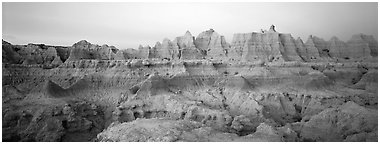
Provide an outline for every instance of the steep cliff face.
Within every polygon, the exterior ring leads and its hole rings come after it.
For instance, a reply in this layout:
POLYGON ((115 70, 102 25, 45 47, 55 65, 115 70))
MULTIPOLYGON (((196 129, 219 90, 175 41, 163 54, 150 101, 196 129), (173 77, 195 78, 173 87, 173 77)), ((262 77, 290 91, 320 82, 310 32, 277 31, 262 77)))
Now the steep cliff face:
MULTIPOLYGON (((266 62, 279 61, 309 61, 312 59, 316 59, 319 55, 318 51, 313 41, 309 40, 305 45, 299 37, 296 41, 290 34, 285 34, 276 32, 273 25, 269 31, 263 31, 260 33, 256 33, 234 34, 233 39, 231 44, 231 48, 228 52, 228 56, 230 60, 253 61, 261 60, 266 62)), ((316 45, 320 45, 319 43, 316 45)))
POLYGON ((248 34, 234 34, 233 37, 231 44, 231 49, 229 51, 229 60, 231 60, 240 61, 243 53, 243 48, 245 43, 247 42, 250 37, 250 35, 248 34))
POLYGON ((297 46, 296 42, 293 37, 289 34, 280 34, 280 41, 283 46, 282 54, 285 60, 288 61, 302 61, 302 60, 298 52, 297 51, 297 46))
MULTIPOLYGON (((12 51, 15 52, 12 57, 16 57, 16 59, 18 59, 18 63, 21 63, 22 60, 22 64, 30 65, 30 64, 51 65, 56 65, 56 66, 62 63, 62 58, 60 57, 64 57, 63 60, 67 60, 66 59, 68 48, 62 47, 49 46, 42 44, 27 44, 29 45, 21 46, 22 45, 11 48, 18 51, 12 51), (58 51, 59 49, 60 53, 58 51)), ((6 45, 5 50, 7 50, 7 46, 6 45)))
POLYGON ((162 48, 159 52, 159 55, 162 55, 163 58, 170 58, 172 60, 178 60, 180 55, 179 50, 177 44, 166 38, 165 38, 162 43, 162 48))
POLYGON ((154 58, 163 59, 172 59, 168 48, 166 45, 165 47, 159 42, 157 42, 154 47, 153 46, 150 52, 150 55, 149 56, 154 58))
MULTIPOLYGON (((115 53, 115 58, 113 59, 117 60, 121 60, 136 59, 144 59, 144 57, 142 57, 140 51, 133 48, 127 48, 129 49, 124 49, 118 50, 116 54, 115 53)), ((142 47, 141 49, 143 49, 142 47)))
POLYGON ((92 44, 86 41, 87 40, 83 40, 78 42, 73 45, 71 50, 70 55, 67 61, 74 61, 84 59, 89 59, 108 60, 113 60, 115 57, 118 49, 112 46, 104 45, 101 46, 92 44))
MULTIPOLYGON (((261 60, 270 62, 275 61, 302 61, 302 60, 297 50, 297 46, 299 47, 293 37, 289 34, 282 34, 275 32, 273 30, 263 33, 257 33, 239 34, 235 34, 233 40, 231 44, 231 49, 228 56, 235 59, 239 59, 241 56, 241 60, 248 61, 254 61, 261 60)), ((299 49, 304 49, 302 48, 298 48, 299 49)))
POLYGON ((198 49, 202 50, 203 54, 206 55, 206 59, 210 59, 225 60, 227 57, 227 52, 229 48, 229 46, 225 40, 224 36, 222 36, 217 33, 212 29, 210 29, 199 34, 196 39, 195 41, 195 45, 198 49))
POLYGON ((162 44, 159 42, 156 43, 154 47, 152 47, 149 51, 149 58, 152 59, 152 58, 159 59, 163 59, 170 60, 179 59, 179 50, 176 48, 179 48, 174 46, 177 45, 173 43, 168 39, 167 38, 163 40, 162 44))
POLYGON ((283 61, 283 58, 281 54, 280 47, 283 46, 279 43, 276 42, 280 41, 278 33, 271 32, 269 33, 265 33, 263 34, 259 33, 237 34, 236 33, 236 38, 233 38, 235 41, 232 42, 232 49, 235 50, 238 56, 239 56, 241 52, 241 60, 244 61, 255 61, 259 60, 270 61, 283 61))
MULTIPOLYGON (((369 37, 362 35, 364 34, 356 34, 358 35, 353 35, 351 39, 348 41, 347 42, 348 49, 347 50, 348 57, 353 58, 370 57, 371 57, 371 51, 370 44, 364 39, 369 37)), ((375 51, 378 52, 374 49, 378 49, 376 48, 374 48, 374 44, 371 42, 372 49, 374 50, 373 52, 373 54, 375 51)))
POLYGON ((66 60, 69 56, 70 49, 69 47, 55 46, 50 46, 42 44, 38 44, 18 45, 13 45, 3 40, 2 50, 3 54, 2 56, 3 60, 3 63, 20 64, 24 64, 29 65, 31 64, 50 65, 58 66, 59 65, 66 60))
POLYGON ((253 61, 259 59, 266 61, 272 62, 273 61, 284 61, 284 58, 281 52, 283 50, 283 46, 280 42, 280 40, 279 33, 275 32, 268 32, 263 34, 257 33, 252 33, 251 38, 245 45, 245 50, 243 50, 243 60, 249 61, 253 61))
POLYGON ((56 46, 56 48, 55 46, 58 56, 61 58, 62 62, 63 62, 67 60, 69 58, 71 50, 71 47, 56 46))
POLYGON ((157 58, 161 57, 158 55, 158 50, 161 46, 161 44, 162 43, 158 42, 153 47, 149 48, 149 52, 148 57, 150 59, 157 58))
POLYGON ((149 46, 144 46, 140 45, 138 49, 138 52, 137 57, 140 59, 148 59, 150 54, 150 51, 151 47, 149 46))
POLYGON ((332 37, 328 43, 329 45, 328 44, 329 53, 331 57, 340 58, 345 58, 349 57, 349 56, 347 49, 346 51, 347 47, 346 43, 340 40, 336 37, 334 37, 336 36, 332 37))
POLYGON ((306 56, 309 61, 314 61, 318 59, 321 59, 321 57, 318 49, 315 43, 314 42, 313 37, 311 36, 309 36, 308 39, 305 44, 305 49, 307 56, 306 56))
POLYGON ((188 30, 184 36, 177 37, 172 41, 166 38, 162 43, 157 42, 154 47, 146 46, 144 47, 140 45, 137 49, 132 49, 120 50, 112 46, 104 45, 101 46, 92 44, 84 40, 76 43, 71 47, 48 46, 31 44, 24 46, 14 46, 4 41, 4 47, 3 52, 8 54, 2 57, 4 61, 9 63, 40 64, 49 64, 54 61, 55 65, 60 63, 57 57, 63 62, 85 59, 110 60, 145 59, 187 60, 207 59, 214 60, 225 60, 241 62, 274 62, 295 61, 314 62, 321 61, 325 62, 332 61, 341 60, 345 61, 350 60, 370 60, 377 57, 377 43, 373 36, 361 34, 354 35, 348 42, 344 42, 335 37, 327 41, 315 36, 309 36, 305 44, 299 37, 296 41, 290 34, 278 33, 273 26, 267 31, 247 33, 234 34, 231 45, 226 42, 224 36, 220 35, 212 29, 202 32, 195 39, 188 30))
POLYGON ((371 51, 371 56, 376 57, 377 57, 378 53, 377 55, 378 49, 378 44, 374 37, 371 35, 367 35, 361 34, 361 36, 363 39, 368 45, 371 51))
MULTIPOLYGON (((195 59, 201 59, 203 58, 203 54, 202 54, 201 50, 200 50, 195 47, 194 38, 189 31, 187 31, 184 36, 178 37, 173 41, 173 43, 177 44, 179 51, 180 55, 180 59, 182 60, 195 59)), ((177 49, 176 47, 175 49, 177 49)))
POLYGON ((305 44, 306 49, 306 53, 301 52, 301 57, 310 57, 307 59, 314 59, 326 61, 330 61, 334 58, 340 58, 348 60, 351 59, 361 59, 366 58, 377 57, 377 43, 375 39, 371 36, 361 34, 357 34, 352 36, 350 40, 346 42, 340 40, 334 36, 327 42, 324 40, 315 36, 310 36, 305 44), (314 50, 317 49, 318 53, 314 50))
POLYGON ((312 41, 314 44, 314 45, 317 49, 319 53, 320 57, 325 58, 330 58, 330 56, 329 51, 330 51, 328 47, 328 43, 323 39, 315 36, 312 36, 312 41))
POLYGON ((22 58, 19 53, 18 54, 16 50, 19 50, 20 49, 7 42, 3 40, 2 41, 2 62, 5 63, 12 63, 17 64, 22 63, 22 58))
POLYGON ((306 47, 304 43, 300 37, 298 37, 297 40, 295 40, 296 51, 299 55, 302 60, 306 62, 310 61, 309 56, 308 58, 308 53, 306 47))
POLYGON ((90 53, 89 48, 91 45, 91 44, 84 40, 83 40, 79 42, 75 44, 74 44, 69 56, 68 61, 74 61, 82 59, 90 59, 94 58, 93 54, 90 53))

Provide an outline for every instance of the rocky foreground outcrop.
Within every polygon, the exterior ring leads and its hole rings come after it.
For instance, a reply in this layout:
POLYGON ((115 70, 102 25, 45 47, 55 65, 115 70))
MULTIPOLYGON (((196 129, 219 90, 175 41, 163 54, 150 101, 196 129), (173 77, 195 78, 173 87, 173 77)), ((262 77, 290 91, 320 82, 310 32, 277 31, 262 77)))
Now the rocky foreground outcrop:
POLYGON ((84 40, 80 41, 69 47, 51 46, 40 44, 16 45, 3 41, 2 88, 3 141, 189 141, 193 142, 216 141, 276 141, 294 142, 299 141, 377 141, 378 131, 377 118, 378 105, 377 54, 377 44, 373 37, 361 34, 353 36, 348 42, 344 42, 335 37, 327 41, 311 35, 305 43, 299 38, 295 39, 289 34, 278 33, 272 25, 269 31, 235 34, 231 43, 227 43, 224 37, 211 29, 204 32, 195 37, 189 32, 172 40, 166 38, 152 46, 141 46, 137 49, 118 49, 112 46, 92 44, 84 40))

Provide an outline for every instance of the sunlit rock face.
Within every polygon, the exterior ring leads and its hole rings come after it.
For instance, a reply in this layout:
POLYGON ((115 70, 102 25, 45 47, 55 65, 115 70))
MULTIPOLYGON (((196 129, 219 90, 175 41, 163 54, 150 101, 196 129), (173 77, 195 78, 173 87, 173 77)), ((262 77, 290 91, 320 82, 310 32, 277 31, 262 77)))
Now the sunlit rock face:
POLYGON ((297 51, 297 45, 295 39, 289 34, 280 34, 280 41, 283 47, 282 50, 282 54, 286 61, 302 61, 302 59, 300 55, 297 51))
POLYGON ((227 43, 224 37, 212 29, 200 33, 196 38, 189 32, 171 40, 166 38, 152 46, 141 45, 137 48, 121 49, 111 46, 93 44, 84 40, 67 47, 61 46, 49 46, 42 44, 14 45, 2 40, 3 51, 2 86, 3 141, 111 141, 204 142, 208 141, 241 142, 251 142, 348 141, 378 141, 378 83, 377 42, 373 37, 362 34, 354 35, 347 43, 334 37, 327 41, 312 35, 305 41, 277 31, 272 25, 269 30, 234 34, 231 43, 227 43))
POLYGON ((195 46, 199 49, 203 51, 203 55, 204 54, 206 59, 210 59, 223 60, 227 59, 227 53, 229 49, 229 44, 226 42, 225 37, 220 35, 212 29, 210 29, 199 34, 196 39, 195 42, 195 46))
POLYGON ((179 53, 179 59, 183 60, 198 59, 202 59, 203 57, 202 51, 196 48, 194 43, 195 39, 189 31, 187 31, 184 36, 178 37, 172 42, 176 44, 176 45, 174 49, 178 49, 179 53))
POLYGON ((115 59, 116 54, 118 49, 112 46, 104 45, 101 46, 92 44, 86 41, 85 39, 74 44, 71 49, 69 59, 68 57, 68 61, 73 61, 85 59, 90 59, 107 60, 111 60, 115 59))
POLYGON ((239 59, 245 61, 255 61, 259 60, 271 62, 274 61, 303 61, 297 49, 300 51, 305 51, 303 47, 297 48, 297 44, 293 37, 289 34, 284 34, 276 32, 272 26, 269 31, 266 31, 262 33, 255 33, 235 34, 232 41, 231 45, 231 49, 230 56, 234 59, 239 59))
POLYGON ((281 54, 280 49, 281 46, 280 43, 276 43, 279 41, 279 37, 278 33, 267 33, 263 34, 259 33, 248 33, 246 34, 235 34, 234 39, 231 46, 233 51, 234 49, 238 54, 241 53, 241 55, 238 55, 242 61, 254 61, 258 60, 271 61, 282 61, 284 60, 281 54))

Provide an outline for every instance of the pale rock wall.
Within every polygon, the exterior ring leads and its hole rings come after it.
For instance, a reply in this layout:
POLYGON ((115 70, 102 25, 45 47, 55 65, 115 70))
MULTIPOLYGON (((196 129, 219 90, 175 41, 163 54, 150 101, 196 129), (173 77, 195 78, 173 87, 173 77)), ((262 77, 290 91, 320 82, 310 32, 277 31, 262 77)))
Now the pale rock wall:
POLYGON ((231 44, 231 48, 228 55, 230 60, 233 60, 240 61, 243 53, 243 49, 244 45, 249 39, 252 36, 248 33, 243 33, 245 34, 238 33, 236 34, 234 34, 233 37, 231 44))
POLYGON ((370 49, 369 45, 366 40, 365 41, 362 34, 356 34, 358 35, 353 35, 351 39, 348 41, 347 42, 348 50, 347 48, 348 57, 353 58, 367 57, 371 57, 371 47, 370 49))
POLYGON ((238 58, 241 52, 241 60, 244 61, 254 61, 258 60, 271 61, 283 61, 283 57, 282 57, 280 49, 281 46, 280 41, 279 34, 275 32, 268 32, 263 34, 261 33, 256 33, 252 32, 254 33, 244 34, 236 34, 234 40, 231 45, 232 45, 232 51, 236 51, 236 55, 238 58))
POLYGON ((319 53, 320 57, 326 58, 330 57, 329 53, 328 44, 324 39, 314 36, 312 36, 312 38, 314 45, 317 49, 319 53))
POLYGON ((220 35, 212 29, 202 32, 195 39, 188 30, 184 36, 177 37, 172 41, 166 38, 162 43, 158 42, 154 47, 146 46, 144 47, 140 45, 138 49, 133 49, 119 50, 113 46, 103 45, 101 46, 90 43, 84 40, 75 43, 72 47, 48 46, 41 44, 17 45, 11 45, 3 40, 3 52, 6 56, 3 55, 3 62, 17 64, 49 64, 54 61, 54 64, 67 61, 75 61, 85 59, 109 60, 146 59, 188 60, 197 60, 201 59, 218 60, 224 60, 244 62, 258 62, 262 63, 269 62, 297 61, 312 62, 327 62, 331 61, 367 59, 371 60, 377 57, 377 43, 373 36, 361 34, 354 35, 348 42, 344 42, 335 37, 331 38, 328 42, 315 36, 310 36, 305 44, 299 37, 296 41, 290 34, 277 33, 272 25, 270 30, 259 33, 254 32, 250 33, 242 33, 234 34, 233 39, 230 46, 226 41, 224 36, 220 35), (56 58, 60 57, 60 61, 56 58))
POLYGON ((229 46, 225 40, 224 36, 222 36, 217 33, 212 29, 210 29, 199 34, 196 39, 195 41, 195 45, 198 49, 202 50, 203 54, 206 55, 206 59, 212 59, 223 60, 227 58, 227 51, 229 48, 229 46))
POLYGON ((295 42, 296 50, 296 51, 299 55, 302 60, 308 62, 306 61, 310 61, 309 57, 308 59, 308 54, 306 48, 306 47, 301 38, 299 36, 295 42))
POLYGON ((70 55, 67 61, 74 61, 84 59, 93 59, 95 58, 93 54, 91 53, 89 49, 92 49, 96 46, 84 40, 83 40, 76 43, 72 46, 72 51, 71 49, 70 55))
POLYGON ((178 47, 176 43, 174 43, 168 39, 166 38, 165 38, 162 43, 161 48, 159 51, 159 54, 164 58, 169 58, 173 60, 178 60, 179 58, 179 51, 178 47))
POLYGON ((174 43, 176 43, 180 52, 180 58, 181 60, 196 59, 202 59, 203 57, 201 50, 197 49, 195 46, 194 42, 194 38, 188 30, 183 37, 177 37, 174 41, 174 43))
POLYGON ((74 44, 72 47, 68 61, 72 61, 84 59, 89 59, 108 60, 112 60, 115 58, 117 51, 117 49, 116 48, 112 46, 104 45, 101 46, 92 44, 84 40, 83 40, 74 44))
POLYGON ((377 57, 378 48, 378 44, 374 37, 370 35, 366 35, 362 34, 361 37, 362 35, 363 40, 367 42, 369 47, 371 51, 371 56, 376 57, 377 57))
POLYGON ((340 58, 344 58, 348 56, 349 55, 345 52, 347 52, 346 48, 347 50, 347 45, 342 41, 337 38, 338 37, 335 37, 335 36, 330 39, 328 47, 330 56, 333 57, 340 58))
POLYGON ((146 46, 144 47, 140 45, 138 49, 138 57, 141 59, 148 59, 149 57, 150 46, 146 46))
POLYGON ((155 53, 155 58, 164 59, 172 59, 172 57, 170 53, 168 42, 167 40, 165 46, 164 43, 165 39, 162 44, 159 42, 157 42, 155 46, 151 49, 154 49, 154 51, 156 54, 155 53))
POLYGON ((308 56, 306 56, 309 61, 313 61, 317 59, 321 59, 318 49, 312 37, 313 36, 309 36, 309 37, 305 44, 306 54, 308 56))
POLYGON ((291 35, 292 34, 280 34, 280 39, 282 44, 284 48, 282 53, 286 61, 303 61, 297 52, 297 48, 296 43, 294 39, 291 35))

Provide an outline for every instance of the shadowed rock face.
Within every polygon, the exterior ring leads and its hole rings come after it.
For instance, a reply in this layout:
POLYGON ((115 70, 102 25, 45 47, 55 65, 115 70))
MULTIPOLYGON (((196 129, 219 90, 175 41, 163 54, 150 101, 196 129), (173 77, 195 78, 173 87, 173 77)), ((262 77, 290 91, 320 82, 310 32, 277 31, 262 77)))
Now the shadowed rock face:
POLYGON ((22 58, 19 53, 17 53, 18 48, 3 40, 2 41, 2 62, 5 63, 11 63, 18 64, 22 62, 22 58))
POLYGON ((33 64, 48 65, 52 65, 57 66, 67 59, 69 54, 70 48, 66 47, 56 46, 48 46, 43 44, 39 44, 17 45, 13 45, 3 40, 3 62, 7 63, 16 64, 23 64, 28 65, 33 64))
POLYGON ((2 100, 3 141, 189 141, 193 142, 216 141, 291 141, 377 141, 378 131, 377 123, 378 97, 377 45, 372 36, 356 35, 349 42, 344 42, 335 37, 328 41, 312 36, 305 43, 299 38, 295 40, 290 34, 279 33, 272 26, 267 32, 235 34, 230 46, 223 37, 211 29, 201 33, 195 39, 188 31, 184 35, 173 40, 165 39, 154 46, 141 46, 137 49, 123 49, 119 50, 112 46, 92 44, 83 40, 70 47, 48 46, 40 44, 16 45, 3 41, 2 100))

